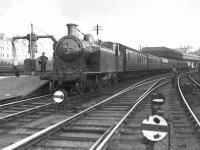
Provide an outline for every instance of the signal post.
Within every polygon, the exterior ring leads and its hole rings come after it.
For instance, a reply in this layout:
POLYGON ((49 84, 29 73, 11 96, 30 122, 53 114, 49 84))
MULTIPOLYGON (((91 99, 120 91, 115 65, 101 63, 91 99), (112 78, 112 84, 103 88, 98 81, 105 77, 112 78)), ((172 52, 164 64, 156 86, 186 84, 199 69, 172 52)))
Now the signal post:
POLYGON ((144 138, 143 137, 144 142, 146 145, 146 149, 149 150, 154 150, 154 143, 162 140, 168 135, 168 150, 170 150, 170 126, 164 117, 165 115, 164 111, 161 108, 162 104, 166 103, 165 102, 165 98, 163 94, 161 93, 156 93, 152 95, 151 100, 151 108, 152 114, 148 118, 143 120, 142 123, 141 128, 144 138))

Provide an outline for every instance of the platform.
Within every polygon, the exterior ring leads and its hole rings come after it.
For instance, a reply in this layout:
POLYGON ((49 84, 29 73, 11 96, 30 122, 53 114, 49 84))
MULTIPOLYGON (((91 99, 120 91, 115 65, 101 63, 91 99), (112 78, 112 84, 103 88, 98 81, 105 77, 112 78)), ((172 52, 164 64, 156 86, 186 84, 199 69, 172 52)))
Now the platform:
POLYGON ((7 98, 10 98, 18 96, 25 96, 33 92, 33 91, 47 83, 49 81, 41 80, 40 80, 38 76, 33 76, 23 75, 19 77, 11 76, 0 76, 0 100, 7 98))

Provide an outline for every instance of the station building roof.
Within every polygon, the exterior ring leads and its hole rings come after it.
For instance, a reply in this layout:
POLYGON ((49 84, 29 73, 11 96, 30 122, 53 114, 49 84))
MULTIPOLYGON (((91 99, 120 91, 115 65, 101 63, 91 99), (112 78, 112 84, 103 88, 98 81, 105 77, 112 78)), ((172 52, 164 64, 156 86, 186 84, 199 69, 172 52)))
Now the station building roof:
POLYGON ((200 56, 192 54, 183 54, 183 58, 184 60, 193 61, 200 61, 200 56))
POLYGON ((165 47, 144 47, 143 49, 142 47, 142 52, 146 53, 160 57, 168 58, 170 59, 174 59, 183 60, 183 54, 180 52, 176 50, 165 47))
POLYGON ((189 61, 200 61, 200 56, 192 54, 181 53, 181 52, 176 50, 165 47, 144 47, 142 50, 142 52, 146 53, 160 57, 162 57, 172 59, 186 60, 189 61))

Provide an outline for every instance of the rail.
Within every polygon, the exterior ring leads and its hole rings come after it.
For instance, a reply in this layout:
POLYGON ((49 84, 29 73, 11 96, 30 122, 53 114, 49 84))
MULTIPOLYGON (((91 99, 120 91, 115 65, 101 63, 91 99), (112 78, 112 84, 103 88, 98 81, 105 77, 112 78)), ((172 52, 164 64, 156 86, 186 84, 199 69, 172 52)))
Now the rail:
POLYGON ((169 82, 169 80, 155 87, 154 87, 157 83, 161 81, 162 79, 158 81, 157 80, 156 84, 155 84, 148 90, 142 95, 140 97, 138 100, 126 114, 119 122, 110 132, 102 141, 98 141, 89 149, 92 150, 100 150, 104 148, 104 147, 116 132, 119 128, 130 115, 143 100, 143 99, 153 91, 164 84, 167 84, 165 83, 169 82))
POLYGON ((49 103, 39 106, 29 109, 15 113, 2 117, 0 117, 0 122, 6 119, 7 119, 21 115, 25 113, 26 113, 37 110, 43 108, 44 108, 53 104, 54 103, 49 103))
POLYGON ((51 94, 46 94, 48 95, 39 96, 31 98, 20 100, 15 102, 11 102, 9 103, 0 105, 0 108, 2 108, 10 106, 17 104, 23 103, 26 102, 33 100, 34 100, 46 97, 51 96, 51 94))
POLYGON ((198 127, 200 127, 200 123, 198 119, 190 107, 184 96, 180 87, 180 78, 184 75, 186 74, 182 74, 178 76, 178 89, 182 98, 182 99, 186 106, 192 116, 198 127))

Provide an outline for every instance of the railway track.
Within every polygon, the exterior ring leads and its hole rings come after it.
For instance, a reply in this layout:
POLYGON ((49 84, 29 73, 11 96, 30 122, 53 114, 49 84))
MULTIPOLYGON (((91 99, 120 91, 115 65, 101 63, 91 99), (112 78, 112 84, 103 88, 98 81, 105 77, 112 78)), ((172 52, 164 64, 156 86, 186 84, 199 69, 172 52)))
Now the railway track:
POLYGON ((182 84, 181 86, 180 82, 178 86, 184 105, 188 112, 190 117, 197 128, 200 129, 200 110, 199 112, 200 106, 200 100, 199 102, 200 96, 200 85, 189 73, 189 79, 188 77, 184 78, 182 82, 187 84, 182 84), (190 84, 190 83, 194 83, 195 84, 190 84), (190 78, 190 82, 189 80, 190 78))
POLYGON ((0 100, 0 105, 2 105, 10 102, 14 102, 19 100, 23 100, 22 95, 18 96, 16 96, 5 98, 0 100))
POLYGON ((139 101, 143 99, 149 91, 153 88, 155 84, 157 84, 158 80, 152 80, 154 81, 141 82, 122 91, 116 94, 93 106, 86 109, 86 110, 82 111, 77 114, 62 121, 36 133, 16 143, 5 148, 6 149, 23 149, 28 147, 31 149, 53 149, 58 148, 62 149, 63 147, 74 148, 90 148, 98 139, 100 137, 110 131, 114 127, 116 122, 120 121, 121 118, 129 111, 131 107, 139 101), (48 136, 48 140, 44 140, 43 140, 48 136), (37 142, 42 140, 39 144, 37 142))
POLYGON ((191 89, 187 89, 190 91, 184 90, 183 84, 184 85, 187 83, 186 80, 188 81, 188 77, 187 76, 189 74, 181 74, 178 78, 178 89, 180 96, 180 97, 179 101, 170 101, 171 108, 173 111, 172 121, 174 122, 174 126, 173 127, 175 135, 174 140, 175 144, 171 147, 182 149, 195 150, 199 149, 200 143, 200 136, 199 129, 200 125, 199 122, 200 116, 200 112, 197 117, 197 113, 195 110, 198 106, 200 103, 199 104, 199 100, 195 99, 194 94, 195 93, 192 93, 191 89), (194 99, 195 101, 198 105, 195 106, 191 103, 194 99), (186 94, 191 93, 189 97, 186 94), (185 76, 185 75, 186 75, 186 79, 185 76))
MULTIPOLYGON (((168 139, 165 139, 160 142, 155 143, 155 149, 161 150, 165 150, 169 149, 170 144, 170 149, 181 150, 198 150, 200 145, 199 121, 199 117, 195 116, 194 110, 192 110, 184 96, 182 91, 180 87, 180 81, 181 75, 178 79, 178 88, 181 96, 181 100, 175 90, 169 90, 171 85, 167 84, 157 91, 161 92, 160 91, 166 95, 168 100, 163 108, 166 113, 165 117, 166 117, 171 128, 170 135, 170 143, 168 139)), ((146 149, 145 145, 141 143, 141 121, 147 117, 145 116, 151 114, 151 102, 147 99, 137 110, 137 112, 135 112, 130 116, 122 122, 118 124, 105 136, 94 145, 90 150, 97 150, 104 149, 115 150, 120 149, 118 150, 125 149, 129 150, 136 149, 146 149)), ((198 116, 200 116, 200 112, 199 114, 198 116)))
POLYGON ((192 76, 190 72, 189 77, 189 79, 198 87, 200 88, 200 83, 193 77, 192 76))
MULTIPOLYGON (((38 112, 36 111, 48 108, 53 109, 55 103, 52 101, 51 94, 46 94, 48 95, 33 97, 35 98, 30 98, 16 101, 0 105, 0 123, 3 122, 5 123, 6 122, 14 118, 18 118, 16 117, 27 115, 25 114, 29 113, 33 114, 33 112, 38 112)), ((71 109, 75 111, 79 111, 84 109, 88 107, 87 104, 85 107, 81 106, 82 102, 88 101, 93 98, 99 96, 104 95, 104 98, 106 95, 109 96, 113 94, 113 92, 107 89, 106 88, 107 91, 102 90, 101 92, 97 91, 96 91, 82 95, 83 96, 74 96, 69 98, 69 104, 68 104, 71 109)), ((138 84, 155 78, 159 77, 161 76, 155 76, 157 77, 152 77, 147 79, 140 82, 138 82, 138 84)))
POLYGON ((162 82, 155 86, 144 96, 145 100, 141 99, 135 103, 131 109, 109 133, 101 139, 94 144, 90 149, 90 150, 94 150, 107 149, 113 150, 120 149, 118 150, 124 149, 122 150, 131 149, 129 150, 136 149, 145 150, 146 148, 145 144, 142 143, 142 139, 141 126, 142 121, 147 118, 147 116, 151 115, 152 111, 151 110, 151 97, 149 97, 149 94, 158 88, 169 82, 169 80, 162 82))
POLYGON ((51 99, 51 94, 47 94, 47 95, 40 96, 32 98, 21 100, 13 102, 0 105, 0 122, 5 121, 8 119, 11 119, 12 117, 16 117, 20 115, 22 115, 28 112, 39 109, 39 108, 43 108, 44 106, 48 106, 52 103, 50 103, 51 99))
MULTIPOLYGON (((19 140, 18 135, 14 135, 17 134, 22 134, 24 135, 20 137, 23 138, 38 131, 42 129, 43 128, 38 127, 34 128, 33 126, 32 128, 31 122, 36 122, 38 119, 41 123, 42 118, 47 117, 47 119, 49 115, 56 114, 57 112, 57 108, 55 111, 54 103, 52 103, 51 98, 49 102, 49 98, 47 94, 47 103, 43 104, 39 102, 45 101, 45 97, 39 97, 27 99, 10 103, 2 105, 0 105, 0 107, 2 111, 0 113, 1 117, 0 122, 0 130, 4 139, 8 138, 8 141, 4 142, 5 140, 2 141, 0 136, 0 143, 5 143, 0 147, 3 147, 10 143, 15 142, 19 140), (32 103, 36 103, 35 102, 39 105, 34 108, 30 108, 32 103), (19 131, 15 131, 10 134, 7 133, 16 129, 19 128, 19 131), (31 130, 30 134, 23 134, 27 130, 31 130), (30 124, 29 125, 31 126, 24 126, 26 125, 30 124), (43 98, 44 100, 40 99, 43 98), (29 104, 29 107, 25 107, 28 106, 29 104), (11 136, 11 141, 10 139, 11 136)), ((73 109, 74 108, 79 111, 80 111, 87 108, 88 107, 92 104, 96 103, 95 101, 89 102, 89 106, 88 104, 83 104, 81 107, 81 104, 91 100, 97 97, 97 102, 113 94, 114 92, 119 91, 120 88, 124 88, 128 84, 123 85, 122 83, 119 87, 115 86, 114 88, 110 89, 104 89, 99 92, 100 91, 96 91, 80 96, 72 97, 70 103, 71 106, 76 106, 71 108, 73 109)), ((162 77, 160 76, 155 76, 157 77, 152 77, 147 79, 140 82, 138 82, 138 84, 152 79, 162 77)), ((65 118, 71 115, 76 114, 69 111, 68 111, 66 116, 64 116, 65 118)), ((58 118, 62 120, 62 117, 58 118)), ((59 121, 56 118, 55 121, 59 121)))

